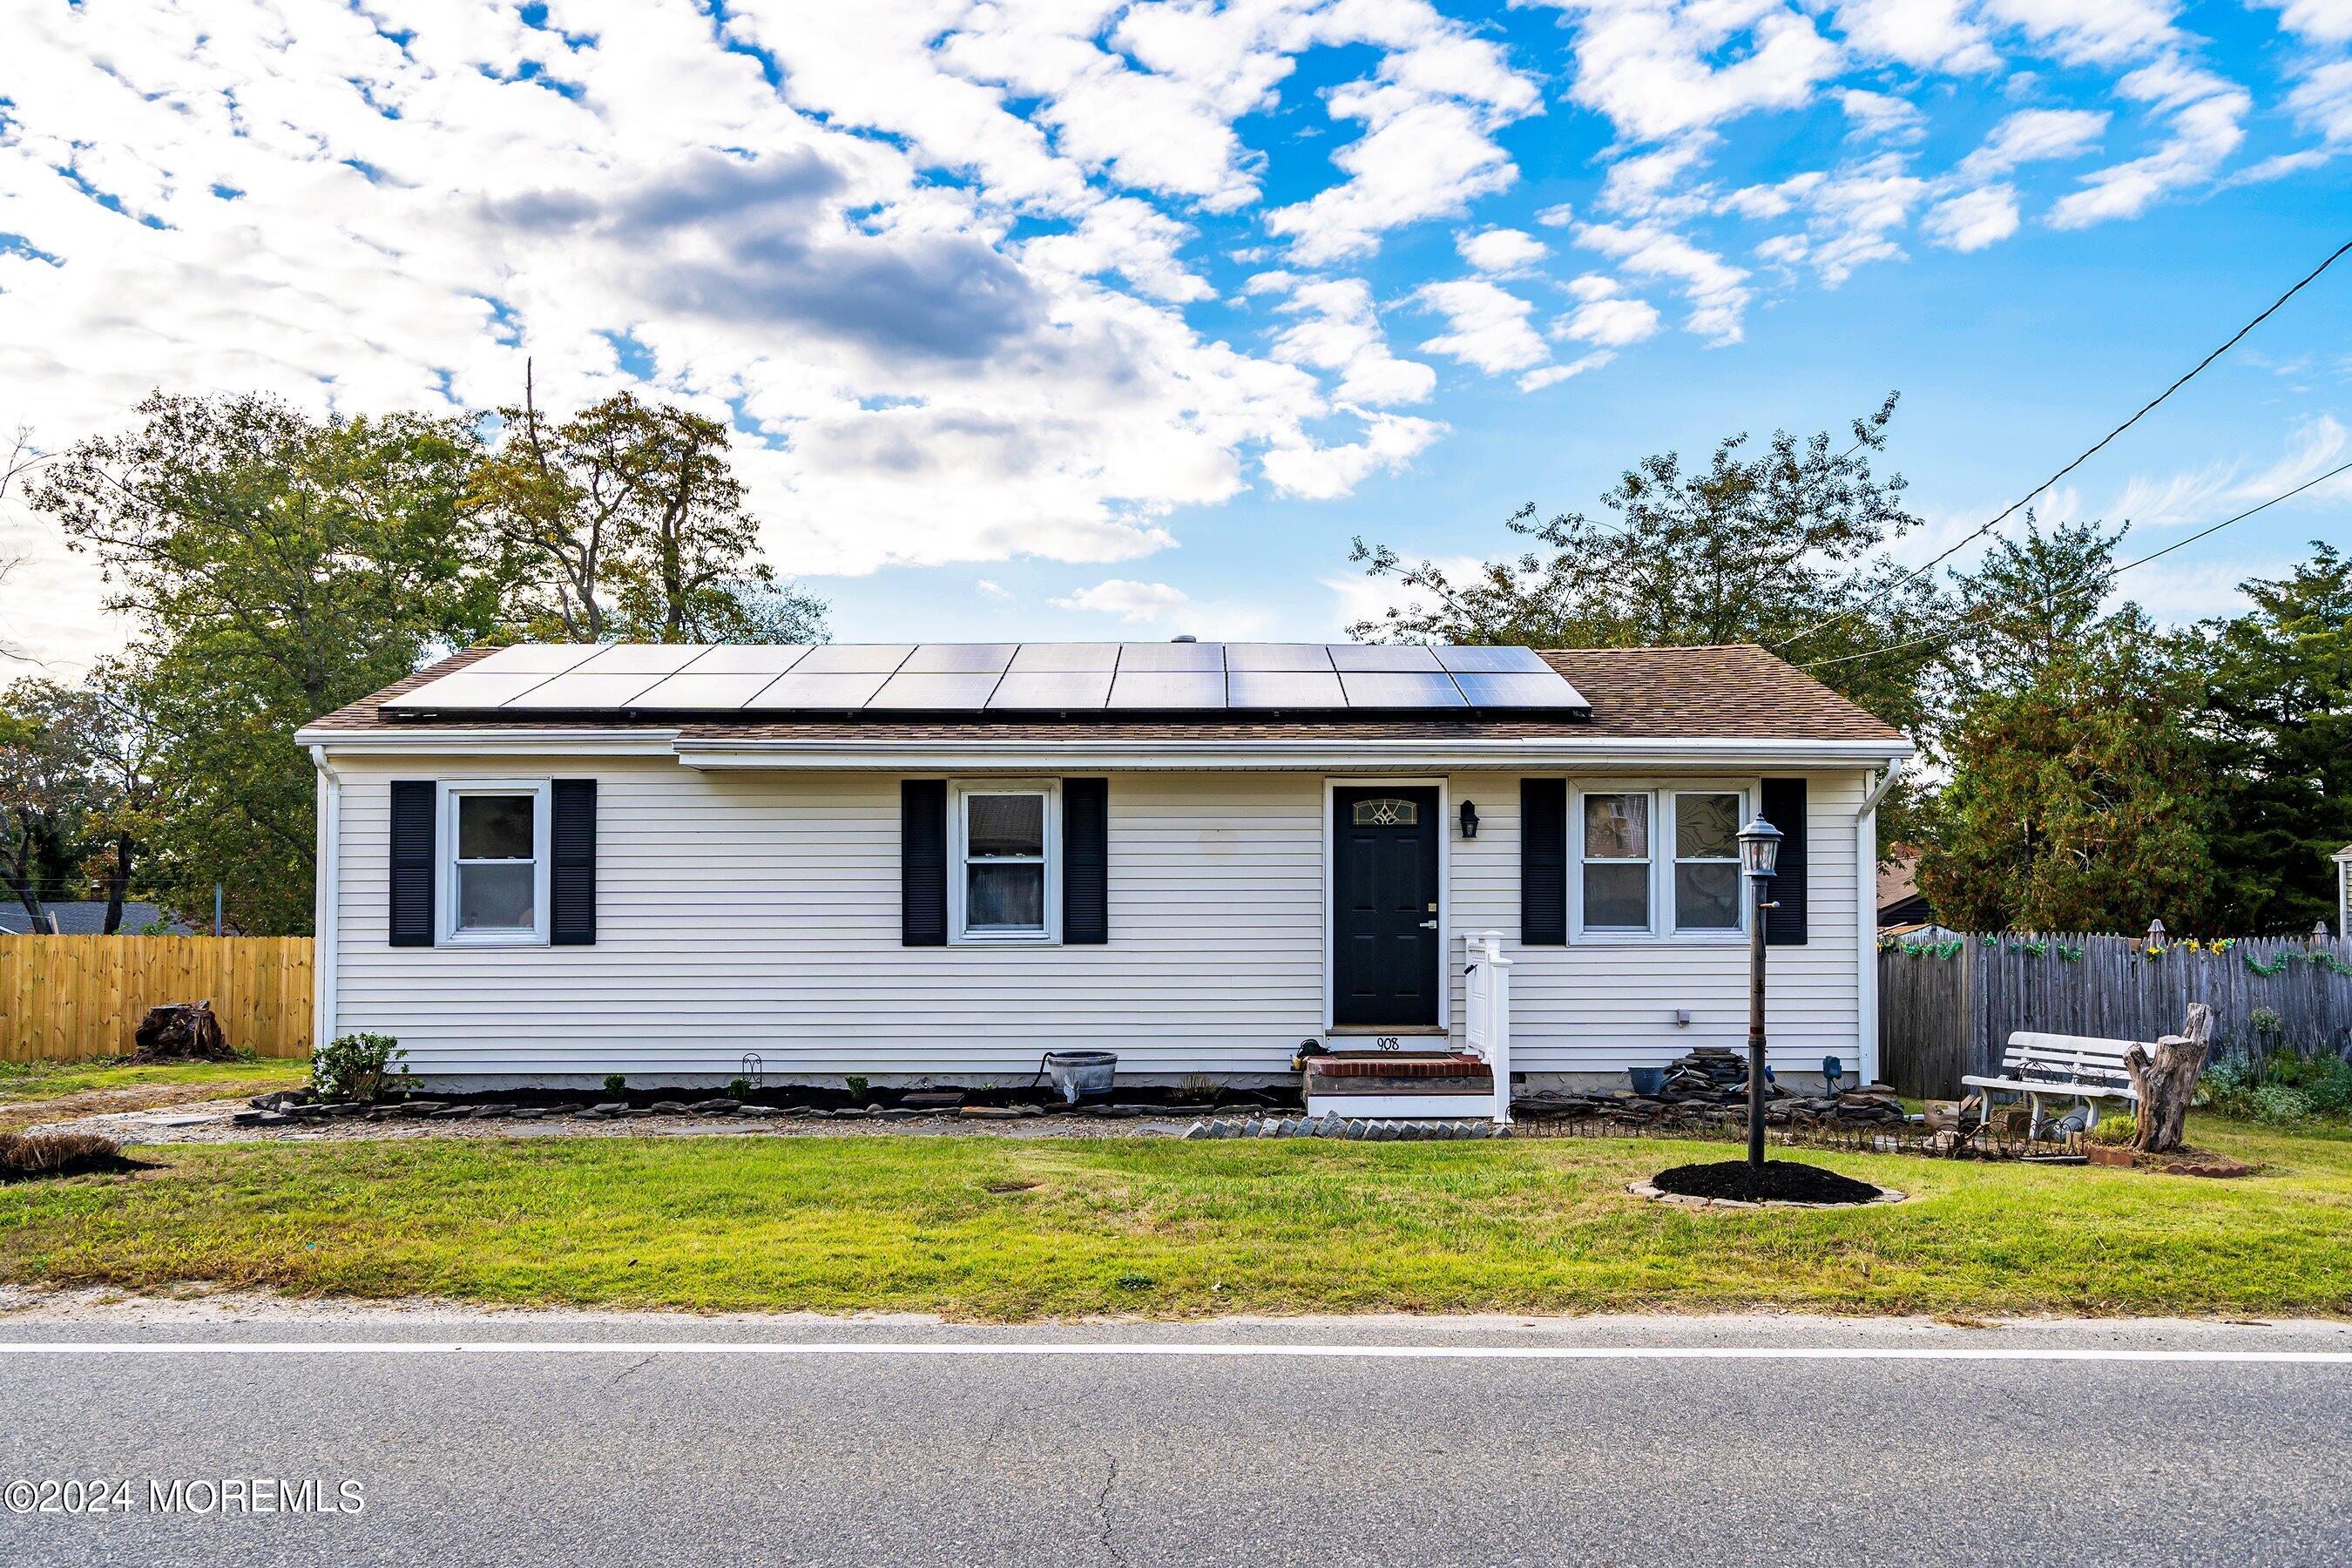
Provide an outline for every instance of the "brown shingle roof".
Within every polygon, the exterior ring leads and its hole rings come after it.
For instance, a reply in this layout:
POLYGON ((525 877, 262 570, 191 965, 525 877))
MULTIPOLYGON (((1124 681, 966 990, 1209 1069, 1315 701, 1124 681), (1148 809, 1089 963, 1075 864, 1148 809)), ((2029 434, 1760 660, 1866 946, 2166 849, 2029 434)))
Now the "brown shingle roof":
POLYGON ((1759 646, 1544 650, 1542 656, 1589 700, 1590 719, 1513 717, 1294 720, 1182 719, 1061 721, 768 719, 749 722, 538 714, 528 720, 385 718, 380 704, 487 656, 488 648, 470 648, 315 721, 312 730, 341 731, 431 730, 437 727, 540 729, 675 729, 697 740, 942 741, 982 739, 1035 742, 1198 740, 1463 740, 1483 738, 1730 739, 1900 742, 1896 731, 1759 646))

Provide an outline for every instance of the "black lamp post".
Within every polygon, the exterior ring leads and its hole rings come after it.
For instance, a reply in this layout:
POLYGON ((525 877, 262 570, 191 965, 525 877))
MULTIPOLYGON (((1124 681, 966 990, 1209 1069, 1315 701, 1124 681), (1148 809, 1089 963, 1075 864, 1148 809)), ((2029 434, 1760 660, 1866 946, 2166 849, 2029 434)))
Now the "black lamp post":
POLYGON ((1749 885, 1750 990, 1748 1164, 1759 1180, 1764 1160, 1764 1106, 1766 1073, 1765 987, 1766 984, 1766 910, 1777 906, 1767 900, 1767 885, 1776 871, 1781 832, 1759 815, 1738 833, 1743 868, 1749 885))

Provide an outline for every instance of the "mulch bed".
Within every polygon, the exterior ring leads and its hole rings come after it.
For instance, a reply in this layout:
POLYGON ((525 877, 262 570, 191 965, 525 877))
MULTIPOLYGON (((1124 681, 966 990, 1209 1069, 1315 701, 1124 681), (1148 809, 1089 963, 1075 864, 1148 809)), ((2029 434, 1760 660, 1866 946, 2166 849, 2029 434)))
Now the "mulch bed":
POLYGON ((1664 1193, 1684 1196, 1748 1203, 1777 1202, 1812 1204, 1870 1204, 1883 1196, 1881 1188, 1816 1166, 1790 1161, 1767 1161, 1759 1175, 1744 1160, 1678 1166, 1657 1174, 1650 1184, 1664 1193))
POLYGON ((2225 1178, 2242 1177, 2252 1173, 2256 1167, 2219 1152, 2185 1146, 2159 1154, 2140 1153, 2135 1163, 2138 1169, 2170 1174, 2225 1178))

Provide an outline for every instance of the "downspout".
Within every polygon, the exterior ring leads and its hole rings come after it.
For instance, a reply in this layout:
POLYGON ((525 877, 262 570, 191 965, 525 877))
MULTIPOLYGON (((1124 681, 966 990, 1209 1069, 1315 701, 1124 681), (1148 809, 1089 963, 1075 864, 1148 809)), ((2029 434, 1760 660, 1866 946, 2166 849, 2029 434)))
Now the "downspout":
POLYGON ((1875 812, 1904 771, 1904 759, 1895 758, 1866 790, 1856 817, 1857 911, 1856 916, 1859 1056, 1864 1082, 1878 1082, 1881 1071, 1878 1012, 1875 887, 1876 854, 1875 812))
POLYGON ((310 749, 318 776, 318 830, 317 871, 314 880, 313 1051, 329 1043, 336 1018, 336 994, 339 968, 341 779, 328 757, 324 745, 314 744, 310 749))

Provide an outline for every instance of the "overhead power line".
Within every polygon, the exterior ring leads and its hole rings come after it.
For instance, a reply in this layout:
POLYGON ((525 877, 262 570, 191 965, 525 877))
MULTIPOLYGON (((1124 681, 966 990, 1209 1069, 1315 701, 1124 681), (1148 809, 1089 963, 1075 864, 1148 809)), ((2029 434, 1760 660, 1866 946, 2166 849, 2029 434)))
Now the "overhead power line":
POLYGON ((1775 652, 1858 614, 1904 584, 1945 562, 1974 542, 1983 538, 2128 429, 2231 348, 2351 249, 2352 242, 2347 240, 2227 340, 2099 440, 2026 493, 1989 521, 1919 567, 1882 586, 1861 602, 1774 645, 1775 652))
MULTIPOLYGON (((2351 460, 2292 489, 2144 556, 2110 568, 2060 592, 2066 595, 2103 586, 2121 574, 2170 553, 2352 470, 2351 460)), ((1856 653, 1808 662, 1796 668, 1813 669, 1950 640, 1969 628, 1965 624, 1943 632, 1856 653)))

